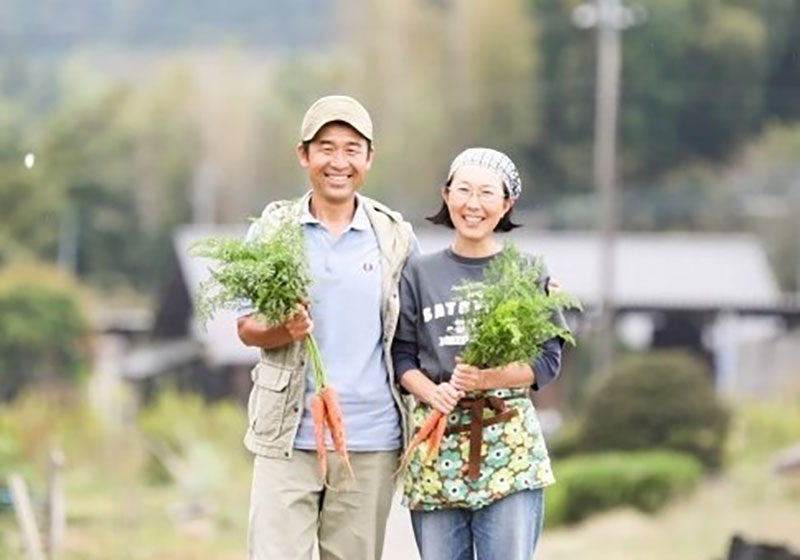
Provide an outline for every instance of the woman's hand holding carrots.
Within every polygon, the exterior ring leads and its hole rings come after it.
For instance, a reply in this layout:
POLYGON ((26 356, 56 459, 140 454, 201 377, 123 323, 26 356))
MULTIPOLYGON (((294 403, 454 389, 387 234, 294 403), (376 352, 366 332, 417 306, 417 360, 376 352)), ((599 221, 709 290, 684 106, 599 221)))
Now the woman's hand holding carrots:
POLYGON ((469 365, 462 362, 457 357, 456 365, 450 380, 453 387, 465 393, 476 390, 485 389, 485 377, 487 370, 482 370, 474 366, 469 365))
POLYGON ((416 449, 424 442, 428 442, 427 451, 424 459, 426 463, 432 463, 438 456, 439 448, 447 427, 447 416, 456 406, 459 400, 465 396, 464 392, 457 389, 448 382, 441 383, 437 385, 418 370, 406 372, 401 381, 402 385, 420 400, 430 405, 433 409, 428 415, 422 425, 416 432, 405 452, 398 473, 407 467, 416 449))
POLYGON ((451 383, 445 382, 435 386, 428 397, 428 403, 435 409, 445 415, 449 414, 455 407, 460 399, 465 396, 464 392, 455 388, 451 383))

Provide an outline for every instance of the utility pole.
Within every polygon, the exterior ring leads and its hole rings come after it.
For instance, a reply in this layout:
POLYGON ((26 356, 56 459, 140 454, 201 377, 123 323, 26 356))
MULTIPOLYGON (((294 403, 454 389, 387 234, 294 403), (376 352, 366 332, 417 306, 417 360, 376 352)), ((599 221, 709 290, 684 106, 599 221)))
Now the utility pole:
POLYGON ((69 273, 77 276, 78 266, 79 223, 77 217, 77 211, 74 207, 68 206, 63 212, 59 225, 59 235, 58 254, 57 261, 60 268, 69 273))
MULTIPOLYGON (((73 275, 77 275, 78 246, 79 242, 79 225, 77 215, 77 211, 74 207, 67 205, 60 218, 59 225, 57 263, 61 269, 73 275)), ((32 151, 26 153, 23 159, 24 166, 27 170, 31 170, 36 166, 37 157, 36 153, 32 151)))
POLYGON ((620 31, 642 22, 646 18, 643 10, 634 10, 623 6, 620 0, 597 0, 593 3, 582 4, 573 11, 572 17, 574 25, 583 29, 597 28, 597 64, 595 129, 593 171, 599 215, 598 231, 599 235, 599 320, 597 326, 598 341, 595 356, 596 370, 602 373, 608 372, 613 365, 614 355, 615 331, 614 327, 615 303, 614 297, 615 237, 618 226, 618 205, 616 191, 616 144, 621 64, 621 44, 620 31))
POLYGON ((449 139, 452 145, 457 146, 463 142, 465 137, 465 128, 462 123, 464 116, 468 114, 471 92, 469 74, 469 20, 467 12, 469 6, 462 0, 449 0, 446 5, 447 13, 447 66, 444 70, 449 85, 447 109, 448 113, 449 139))

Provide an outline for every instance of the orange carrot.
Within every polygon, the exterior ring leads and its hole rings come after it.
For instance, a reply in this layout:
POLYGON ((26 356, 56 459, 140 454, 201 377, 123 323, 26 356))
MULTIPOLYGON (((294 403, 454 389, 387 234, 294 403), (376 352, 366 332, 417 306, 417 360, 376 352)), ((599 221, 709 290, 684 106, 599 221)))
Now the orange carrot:
POLYGON ((343 413, 335 390, 330 386, 324 386, 320 394, 325 404, 325 407, 327 412, 326 417, 333 441, 334 448, 341 458, 348 470, 352 478, 355 478, 349 459, 346 444, 345 425, 344 427, 343 413))
POLYGON ((324 483, 327 470, 327 464, 326 447, 324 434, 326 426, 326 407, 325 402, 320 395, 316 394, 311 397, 310 405, 313 422, 318 465, 324 483))
POLYGON ((434 431, 432 432, 428 441, 429 445, 428 453, 426 459, 428 463, 434 462, 438 456, 440 447, 447 425, 447 418, 442 414, 437 423, 434 431))
POLYGON ((404 455, 402 463, 398 472, 404 469, 409 463, 414 452, 419 445, 428 438, 438 425, 440 420, 445 416, 439 411, 435 409, 431 411, 419 430, 412 439, 404 455))

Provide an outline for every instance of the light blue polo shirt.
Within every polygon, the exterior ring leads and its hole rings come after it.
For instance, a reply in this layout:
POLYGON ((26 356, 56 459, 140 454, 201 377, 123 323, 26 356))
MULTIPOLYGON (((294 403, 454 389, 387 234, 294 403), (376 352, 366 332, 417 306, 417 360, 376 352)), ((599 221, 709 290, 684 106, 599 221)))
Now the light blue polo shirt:
MULTIPOLYGON (((401 448, 400 417, 391 393, 382 344, 381 297, 381 261, 377 239, 362 203, 357 195, 357 206, 351 223, 338 238, 333 239, 325 226, 311 214, 309 207, 305 208, 301 216, 312 283, 310 313, 314 326, 313 332, 318 344, 329 382, 338 393, 344 416, 348 449, 354 451, 389 451, 401 448)), ((295 448, 309 450, 316 448, 309 402, 314 393, 314 380, 310 367, 306 371, 307 380, 304 412, 295 441, 295 448)))

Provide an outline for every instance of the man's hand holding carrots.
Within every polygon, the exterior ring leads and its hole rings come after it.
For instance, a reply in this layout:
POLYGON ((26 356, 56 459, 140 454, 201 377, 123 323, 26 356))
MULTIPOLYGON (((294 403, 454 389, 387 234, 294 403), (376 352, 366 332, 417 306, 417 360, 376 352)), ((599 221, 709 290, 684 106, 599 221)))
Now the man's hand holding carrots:
POLYGON ((282 326, 286 331, 289 337, 293 341, 297 341, 301 340, 313 330, 313 323, 308 313, 307 307, 302 304, 298 304, 296 313, 291 318, 285 322, 282 326))

